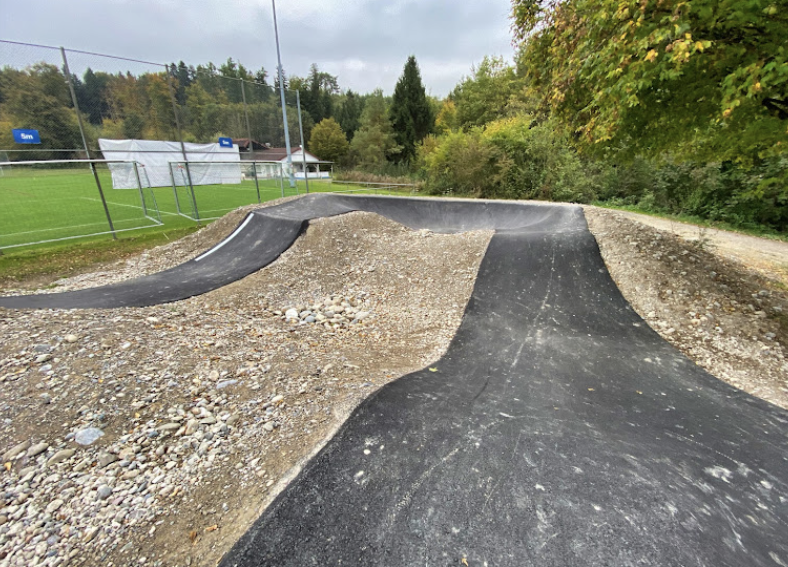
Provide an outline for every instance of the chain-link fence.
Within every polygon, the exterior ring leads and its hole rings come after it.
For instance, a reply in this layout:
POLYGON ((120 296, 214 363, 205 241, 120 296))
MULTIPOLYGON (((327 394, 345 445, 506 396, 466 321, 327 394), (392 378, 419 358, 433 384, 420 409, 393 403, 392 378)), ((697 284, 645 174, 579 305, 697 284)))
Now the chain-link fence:
MULTIPOLYGON (((101 158, 100 139, 123 140, 127 139, 201 143, 216 143, 220 136, 241 141, 241 153, 252 152, 262 153, 285 146, 282 112, 278 97, 261 72, 255 78, 243 67, 230 61, 222 66, 221 71, 212 65, 188 67, 183 64, 164 64, 74 50, 0 40, 0 125, 0 152, 6 152, 8 160, 101 158), (41 143, 27 144, 13 137, 14 129, 37 130, 41 143)), ((288 121, 291 132, 299 133, 297 112, 288 101, 288 121)), ((308 114, 303 123, 306 139, 314 124, 308 114)))
MULTIPOLYGON (((157 199, 164 225, 185 217, 197 221, 216 217, 235 207, 308 190, 300 158, 294 159, 295 176, 291 176, 286 157, 281 100, 262 72, 254 74, 229 59, 222 67, 158 63, 75 50, 0 40, 0 165, 0 194, 0 208, 6 211, 19 207, 47 219, 72 209, 61 221, 71 218, 74 229, 67 235, 94 234, 92 215, 83 211, 87 165, 66 166, 53 163, 21 166, 20 162, 74 160, 106 160, 135 163, 137 181, 129 172, 124 182, 105 164, 92 163, 97 172, 90 192, 107 194, 107 206, 130 207, 119 195, 127 195, 130 186, 146 190, 157 199), (212 168, 212 183, 195 183, 190 173, 212 168), (27 181, 36 178, 28 193, 41 196, 35 203, 18 199, 27 181), (224 182, 221 169, 241 173, 240 184, 224 182), (219 138, 230 138, 234 144, 229 150, 219 147, 219 138), (72 170, 83 172, 77 183, 72 170), (73 198, 80 206, 60 202, 73 198), (19 174, 27 170, 37 172, 36 176, 19 174)), ((26 231, 4 215, 0 217, 0 248, 23 243, 21 234, 30 234, 29 242, 48 240, 28 219, 26 231)), ((295 152, 302 143, 294 93, 288 93, 287 116, 295 152)), ((330 190, 330 179, 323 179, 331 164, 310 162, 309 182, 316 191, 330 190)), ((306 112, 302 129, 307 140, 314 124, 306 112)), ((106 213, 108 225, 115 215, 106 213)))
POLYGON ((2 198, 0 209, 0 249, 17 247, 34 243, 55 242, 84 236, 113 235, 123 232, 162 225, 161 215, 155 193, 151 188, 143 186, 134 174, 137 165, 133 162, 111 162, 92 160, 55 160, 31 162, 14 162, 0 166, 0 194, 2 198), (129 171, 129 176, 137 181, 126 190, 112 190, 115 171, 129 171))

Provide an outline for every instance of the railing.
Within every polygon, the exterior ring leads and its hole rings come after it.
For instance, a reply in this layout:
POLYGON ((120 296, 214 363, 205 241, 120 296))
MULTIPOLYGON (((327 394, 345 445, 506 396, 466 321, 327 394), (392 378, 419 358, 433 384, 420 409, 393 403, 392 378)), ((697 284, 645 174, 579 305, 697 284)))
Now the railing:
POLYGON ((378 194, 399 194, 406 193, 412 195, 419 192, 419 186, 416 184, 394 183, 355 181, 332 180, 332 186, 337 187, 347 186, 347 189, 332 189, 331 192, 345 193, 360 192, 378 194))
POLYGON ((259 161, 244 160, 231 162, 187 161, 170 162, 169 167, 169 179, 171 183, 177 214, 198 222, 217 218, 239 207, 263 202, 293 194, 298 194, 298 186, 291 188, 282 163, 274 161, 259 161))

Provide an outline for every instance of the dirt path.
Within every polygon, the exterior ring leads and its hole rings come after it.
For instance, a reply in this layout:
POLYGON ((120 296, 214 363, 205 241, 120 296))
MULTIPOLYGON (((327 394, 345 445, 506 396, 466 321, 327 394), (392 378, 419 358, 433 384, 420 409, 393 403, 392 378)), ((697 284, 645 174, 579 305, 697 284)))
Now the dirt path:
POLYGON ((774 279, 788 286, 788 242, 766 239, 718 229, 708 228, 661 218, 635 213, 620 211, 621 215, 646 225, 675 234, 688 241, 695 242, 714 249, 717 254, 725 258, 737 261, 769 278, 774 279))

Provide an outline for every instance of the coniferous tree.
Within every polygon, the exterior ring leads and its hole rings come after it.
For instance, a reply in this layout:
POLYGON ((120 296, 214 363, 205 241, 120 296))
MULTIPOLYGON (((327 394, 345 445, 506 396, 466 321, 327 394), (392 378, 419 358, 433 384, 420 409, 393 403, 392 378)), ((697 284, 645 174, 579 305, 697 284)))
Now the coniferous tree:
POLYGON ((426 95, 415 56, 410 56, 405 64, 403 73, 396 86, 390 111, 390 116, 397 143, 402 147, 402 151, 398 156, 398 160, 403 162, 414 160, 416 153, 416 145, 428 135, 432 129, 434 121, 433 111, 426 95))
POLYGON ((362 103, 358 95, 351 90, 348 90, 345 96, 345 99, 338 113, 338 121, 342 129, 346 134, 351 142, 355 133, 360 127, 361 123, 362 103))

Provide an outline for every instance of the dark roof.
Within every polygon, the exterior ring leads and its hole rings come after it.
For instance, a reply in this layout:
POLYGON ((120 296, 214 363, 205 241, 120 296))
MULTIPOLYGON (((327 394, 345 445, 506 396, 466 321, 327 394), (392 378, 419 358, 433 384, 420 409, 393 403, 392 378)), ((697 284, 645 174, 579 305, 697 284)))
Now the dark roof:
POLYGON ((248 138, 234 138, 233 143, 238 146, 240 151, 249 151, 249 146, 251 141, 252 149, 253 151, 264 150, 266 149, 266 145, 259 142, 255 140, 251 140, 248 138))
MULTIPOLYGON (((280 148, 272 147, 270 148, 266 148, 260 152, 256 152, 259 158, 268 161, 280 161, 287 156, 287 152, 286 148, 280 148)), ((295 149, 291 150, 295 152, 295 149)))

